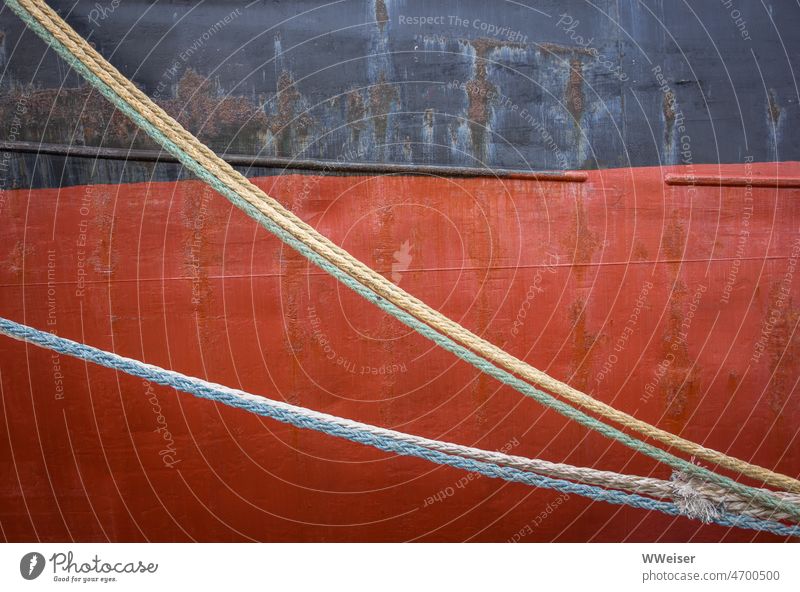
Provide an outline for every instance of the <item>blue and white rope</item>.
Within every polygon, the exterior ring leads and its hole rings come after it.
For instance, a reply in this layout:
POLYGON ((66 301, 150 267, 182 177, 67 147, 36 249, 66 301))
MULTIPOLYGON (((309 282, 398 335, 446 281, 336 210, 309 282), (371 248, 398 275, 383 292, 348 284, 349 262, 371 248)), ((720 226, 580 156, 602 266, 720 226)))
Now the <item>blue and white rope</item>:
MULTIPOLYGON (((184 375, 83 344, 0 317, 0 333, 31 344, 117 370, 202 398, 225 404, 304 429, 309 429, 400 455, 415 457, 491 477, 581 496, 597 501, 656 511, 675 517, 683 514, 676 504, 624 492, 576 483, 448 454, 399 440, 352 424, 344 425, 338 418, 184 375)), ((800 537, 800 526, 790 526, 774 521, 727 513, 721 513, 710 520, 718 525, 761 531, 788 537, 800 537)))

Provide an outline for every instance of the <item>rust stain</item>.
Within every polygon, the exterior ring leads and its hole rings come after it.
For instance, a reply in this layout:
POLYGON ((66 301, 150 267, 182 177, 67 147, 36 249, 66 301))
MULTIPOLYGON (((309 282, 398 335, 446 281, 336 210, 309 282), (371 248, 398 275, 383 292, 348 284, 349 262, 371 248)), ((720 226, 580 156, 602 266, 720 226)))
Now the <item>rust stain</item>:
MULTIPOLYGON (((392 228, 394 224, 394 213, 391 205, 386 202, 385 198, 379 196, 379 210, 377 222, 379 229, 374 251, 375 268, 383 270, 381 274, 390 279, 392 273, 391 268, 394 257, 394 253, 398 247, 397 242, 394 238, 392 228)), ((385 192, 379 191, 377 195, 381 195, 385 192)))
POLYGON ((773 123, 776 124, 778 123, 782 110, 781 106, 778 104, 775 90, 770 88, 768 95, 768 113, 773 123))
POLYGON ((379 415, 381 424, 379 425, 390 427, 395 425, 395 420, 394 405, 392 400, 384 397, 379 406, 379 415))
MULTIPOLYGON (((474 305, 475 315, 475 332, 480 336, 492 342, 499 341, 491 335, 491 317, 494 309, 492 305, 493 299, 491 270, 497 257, 499 239, 498 234, 489 230, 497 227, 497 221, 493 211, 491 200, 488 193, 484 191, 475 191, 471 206, 471 213, 467 219, 483 220, 486 215, 486 221, 466 228, 465 242, 468 256, 477 270, 481 269, 486 270, 484 275, 479 278, 478 291, 474 305)), ((479 373, 475 379, 470 391, 474 408, 474 421, 477 428, 485 425, 488 420, 486 406, 492 387, 492 382, 485 373, 479 373)))
POLYGON ((423 141, 426 145, 424 151, 425 154, 429 160, 433 156, 431 147, 434 142, 435 133, 434 132, 434 109, 429 108, 425 110, 423 117, 423 124, 422 137, 423 141))
POLYGON ((284 247, 282 254, 284 306, 284 311, 286 327, 285 344, 286 349, 290 354, 297 355, 302 351, 304 343, 303 333, 300 326, 299 313, 302 295, 302 282, 304 274, 305 260, 302 255, 292 249, 284 247))
POLYGON ((638 240, 634 243, 633 256, 637 261, 647 261, 649 257, 649 253, 645 245, 642 241, 638 240))
POLYGON ((668 148, 672 144, 673 130, 676 117, 675 106, 676 99, 674 93, 668 89, 663 96, 663 103, 662 107, 665 125, 665 144, 668 148))
POLYGON ((384 0, 375 0, 374 6, 375 12, 375 16, 381 30, 382 31, 384 30, 385 26, 389 19, 388 12, 386 4, 384 0))
POLYGON ((370 113, 374 121, 376 141, 381 144, 385 144, 387 128, 388 115, 391 111, 393 103, 399 101, 399 92, 396 87, 386 81, 386 74, 382 71, 379 76, 378 83, 370 87, 369 92, 369 105, 370 113))
POLYGON ((537 44, 539 51, 547 55, 555 55, 569 58, 569 74, 565 90, 565 101, 567 108, 575 123, 579 124, 585 109, 585 96, 583 88, 583 76, 582 72, 583 64, 581 56, 589 57, 593 59, 597 57, 593 49, 579 46, 571 46, 554 43, 546 42, 537 44))
MULTIPOLYGON (((482 427, 487 421, 486 407, 485 404, 488 400, 491 386, 488 376, 483 372, 479 372, 471 392, 473 399, 475 411, 474 419, 476 427, 482 427)), ((486 334, 489 328, 489 317, 490 305, 488 301, 487 291, 487 286, 485 282, 480 286, 480 292, 477 305, 477 316, 476 325, 479 331, 478 334, 484 337, 489 338, 486 334)))
POLYGON ((354 143, 358 143, 361 133, 366 128, 366 109, 363 96, 359 91, 353 90, 346 94, 346 114, 348 125, 351 130, 351 138, 354 143))
POLYGON ((490 52, 503 46, 501 42, 491 39, 482 38, 468 41, 475 51, 475 76, 465 86, 468 102, 467 116, 473 152, 481 158, 485 158, 486 148, 485 144, 486 136, 486 127, 489 121, 491 97, 495 96, 497 89, 487 78, 487 65, 486 58, 490 52))
POLYGON ((472 396, 474 401, 475 409, 474 420, 476 427, 480 427, 486 424, 487 420, 487 415, 485 405, 488 399, 490 384, 486 374, 482 372, 477 376, 474 387, 472 389, 472 396))
POLYGON ((189 68, 177 84, 176 98, 161 102, 164 109, 190 131, 206 142, 213 144, 223 143, 222 147, 229 148, 232 137, 249 145, 259 145, 266 131, 270 132, 274 139, 276 155, 291 156, 308 136, 315 119, 302 109, 302 95, 297 88, 290 72, 283 70, 278 78, 273 113, 269 115, 258 105, 244 97, 225 96, 217 98, 213 82, 189 68))
POLYGON ((161 101, 162 108, 192 133, 208 143, 227 138, 226 146, 234 135, 256 140, 258 134, 266 124, 266 118, 263 111, 246 98, 228 96, 221 98, 217 97, 213 82, 189 67, 178 82, 175 97, 161 101))
POLYGON ((576 266, 574 270, 577 275, 583 274, 585 270, 584 265, 590 263, 601 245, 601 241, 596 233, 589 228, 588 217, 582 195, 576 195, 576 215, 572 220, 569 230, 564 234, 563 242, 564 248, 573 256, 573 262, 576 266))
POLYGON ((592 356, 592 349, 597 340, 597 335, 588 331, 586 316, 586 303, 584 299, 579 297, 570 305, 568 313, 572 328, 572 385, 581 390, 587 390, 592 356))
POLYGON ((489 122, 492 97, 497 96, 497 88, 488 80, 487 65, 487 57, 492 51, 502 48, 525 48, 524 44, 485 38, 477 39, 462 39, 462 43, 470 45, 474 49, 475 55, 474 65, 475 75, 464 86, 468 101, 467 120, 470 131, 471 142, 473 153, 483 159, 486 154, 486 128, 489 122))
POLYGON ((668 329, 664 339, 663 350, 665 360, 670 359, 662 384, 662 393, 664 400, 666 418, 672 422, 675 427, 683 427, 690 411, 689 402, 698 400, 700 389, 699 369, 695 364, 695 360, 690 356, 687 343, 682 328, 685 318, 684 310, 687 296, 686 286, 679 281, 670 299, 670 309, 668 321, 668 329))
MULTIPOLYGON (((50 89, 15 89, 0 96, 0 118, 9 119, 21 98, 26 98, 27 111, 22 115, 24 124, 20 129, 25 133, 18 139, 59 144, 68 143, 79 145, 107 145, 111 142, 128 148, 145 149, 156 149, 157 145, 145 134, 137 133, 137 126, 90 86, 72 88, 50 89)), ((280 125, 280 119, 270 122, 262 109, 248 98, 230 96, 218 97, 213 82, 190 68, 183 75, 177 83, 175 97, 156 100, 165 111, 202 140, 214 146, 229 147, 232 137, 248 146, 253 146, 269 127, 280 125)))
POLYGON ((402 149, 405 160, 411 162, 413 155, 413 145, 410 136, 405 136, 402 149))
MULTIPOLYGON (((791 394, 800 372, 800 366, 797 362, 800 351, 800 335, 794 330, 800 318, 800 309, 794 306, 791 295, 781 294, 781 282, 776 282, 771 286, 769 302, 781 302, 781 297, 785 297, 785 302, 770 334, 767 347, 770 354, 770 372, 771 380, 768 391, 768 404, 770 409, 775 415, 776 419, 780 420, 788 398, 791 394)), ((766 319, 762 322, 761 327, 769 318, 772 311, 768 310, 766 319)))
MULTIPOLYGON (((394 265, 400 252, 405 249, 411 254, 416 240, 414 236, 398 236, 394 229, 396 220, 395 206, 405 197, 400 193, 396 198, 394 193, 387 191, 379 177, 370 181, 370 194, 376 197, 376 215, 374 221, 377 230, 373 252, 374 268, 391 281, 396 282, 403 277, 397 278, 394 265)), ((403 329, 402 325, 389 316, 384 316, 377 330, 377 338, 384 340, 382 344, 384 351, 392 352, 393 341, 403 329)), ((392 360, 390 355, 384 362, 391 364, 392 360)), ((413 261, 413 256, 409 256, 406 265, 413 261)))
POLYGON ((429 128, 432 128, 434 124, 434 109, 430 108, 425 110, 424 115, 424 125, 429 128))
MULTIPOLYGON (((388 315, 383 315, 380 321, 377 332, 378 338, 381 342, 381 354, 375 357, 380 366, 387 367, 398 361, 398 355, 396 349, 398 331, 402 329, 396 321, 388 315)), ((397 374, 388 372, 381 375, 379 379, 380 407, 380 413, 382 425, 393 426, 396 422, 394 398, 396 391, 397 374)))
POLYGON ((741 377, 737 371, 734 370, 728 373, 727 387, 727 391, 733 395, 736 391, 739 385, 741 377))
POLYGON ((584 111, 585 100, 583 88, 582 63, 580 59, 576 57, 570 60, 570 71, 568 81, 565 90, 565 99, 567 108, 576 124, 579 124, 584 111))
POLYGON ((269 128, 275 138, 276 153, 280 156, 291 156, 295 150, 295 143, 304 141, 307 137, 314 122, 313 117, 303 110, 301 105, 302 97, 294 82, 293 76, 287 71, 283 71, 278 78, 276 99, 277 111, 269 120, 269 128))
POLYGON ((94 193, 93 208, 95 213, 92 225, 92 233, 97 232, 98 239, 94 250, 89 260, 93 265, 96 272, 110 278, 113 274, 116 267, 117 256, 111 251, 111 243, 113 239, 113 199, 109 192, 101 190, 94 193))
MULTIPOLYGON (((413 245, 414 237, 396 236, 395 227, 396 216, 394 208, 404 197, 386 190, 384 183, 379 177, 370 182, 370 194, 375 196, 378 208, 376 222, 378 228, 374 254, 377 269, 381 269, 384 276, 391 281, 398 281, 393 276, 392 265, 402 244, 413 245)), ((380 352, 370 360, 369 364, 380 367, 388 367, 399 360, 396 352, 397 338, 405 328, 390 315, 382 315, 376 329, 376 337, 380 344, 380 352)), ((394 395, 396 391, 397 374, 388 372, 381 375, 378 381, 380 404, 379 409, 382 425, 391 426, 396 424, 394 395)))
POLYGON ((473 152, 481 156, 485 155, 485 145, 486 127, 489 121, 491 97, 496 95, 496 87, 487 80, 487 70, 485 61, 481 60, 476 63, 476 70, 475 77, 466 83, 466 92, 468 99, 468 106, 467 115, 471 138, 473 152))
MULTIPOLYGON (((300 314, 308 263, 303 255, 297 251, 284 245, 281 249, 281 263, 283 275, 281 282, 281 292, 284 299, 284 313, 286 329, 285 340, 285 348, 292 356, 292 388, 296 387, 299 374, 299 362, 297 358, 304 349, 307 333, 301 325, 300 314)), ((293 176, 287 180, 284 186, 284 193, 291 200, 286 206, 296 215, 302 217, 304 206, 306 202, 303 192, 303 185, 305 178, 293 176)))
POLYGON ((683 222, 674 210, 671 217, 666 227, 662 237, 661 249, 663 253, 664 258, 668 260, 667 269, 671 271, 673 278, 677 277, 677 274, 680 269, 680 262, 683 256, 687 238, 686 231, 683 222))
POLYGON ((688 415, 690 401, 696 401, 700 389, 699 368, 692 368, 694 360, 690 357, 686 341, 687 335, 683 334, 682 328, 684 324, 686 303, 689 296, 686 285, 679 277, 687 239, 686 225, 674 209, 664 229, 661 242, 661 253, 663 258, 667 260, 665 267, 674 284, 670 297, 668 323, 663 342, 663 360, 669 360, 660 387, 664 401, 666 417, 676 429, 682 427, 688 415))
POLYGON ((449 129, 450 135, 450 139, 451 143, 455 144, 458 139, 458 135, 457 128, 463 124, 464 120, 460 117, 457 117, 457 123, 458 125, 449 129))
POLYGON ((18 139, 62 144, 67 143, 79 145, 100 145, 104 138, 122 138, 131 147, 155 147, 143 134, 136 134, 137 126, 109 103, 101 94, 87 87, 52 89, 14 89, 0 97, 0 118, 10 121, 15 115, 22 120, 18 139), (22 114, 17 109, 17 104, 24 104, 26 108, 22 114))

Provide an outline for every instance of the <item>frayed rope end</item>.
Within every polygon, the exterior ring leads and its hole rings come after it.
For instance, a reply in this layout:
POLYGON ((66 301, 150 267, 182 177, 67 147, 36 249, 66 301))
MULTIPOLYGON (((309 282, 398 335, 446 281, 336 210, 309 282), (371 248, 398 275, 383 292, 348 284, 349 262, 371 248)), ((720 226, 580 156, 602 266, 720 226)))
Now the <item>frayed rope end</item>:
POLYGON ((672 473, 670 480, 673 500, 682 514, 690 518, 697 519, 705 523, 710 523, 721 515, 721 509, 713 502, 700 493, 693 483, 694 478, 681 471, 676 471, 672 473))

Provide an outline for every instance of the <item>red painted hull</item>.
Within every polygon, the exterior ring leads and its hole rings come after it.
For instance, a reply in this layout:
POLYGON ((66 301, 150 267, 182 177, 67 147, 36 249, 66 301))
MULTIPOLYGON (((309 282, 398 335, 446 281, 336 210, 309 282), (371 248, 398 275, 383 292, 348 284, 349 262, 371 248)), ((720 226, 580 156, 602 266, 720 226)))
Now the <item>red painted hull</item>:
MULTIPOLYGON (((711 447, 794 476, 800 473, 798 364, 800 304, 795 256, 800 252, 800 190, 790 187, 666 186, 663 175, 688 173, 677 168, 592 171, 585 183, 394 177, 322 177, 291 175, 254 181, 352 253, 434 307, 523 359, 629 413, 711 447)), ((556 461, 668 478, 668 469, 569 422, 470 368, 341 287, 197 181, 7 192, 0 241, 2 316, 177 371, 338 415, 431 437, 556 461)), ((277 424, 7 339, 0 339, 2 386, 0 523, 5 540, 393 541, 397 540, 506 541, 777 540, 771 536, 720 528, 482 478, 277 424)), ((800 164, 697 167, 687 172, 709 176, 799 177, 800 164)))

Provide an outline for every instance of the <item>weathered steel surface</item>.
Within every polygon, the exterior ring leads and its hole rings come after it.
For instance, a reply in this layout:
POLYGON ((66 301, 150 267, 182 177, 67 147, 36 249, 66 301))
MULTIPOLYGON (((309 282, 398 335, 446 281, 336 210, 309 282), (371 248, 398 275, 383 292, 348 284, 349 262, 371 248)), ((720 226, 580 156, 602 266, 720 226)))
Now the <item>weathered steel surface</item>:
MULTIPOLYGON (((489 340, 627 412, 713 447, 795 476, 800 471, 798 367, 800 352, 797 264, 800 189, 667 186, 663 174, 800 176, 798 164, 758 164, 748 167, 592 170, 586 183, 402 177, 284 175, 255 180, 311 224, 398 284, 489 340)), ((550 412, 457 361, 336 284, 196 181, 12 191, 4 195, 0 241, 0 297, 4 316, 162 366, 324 411, 423 435, 559 461, 668 478, 669 471, 550 412)), ((707 526, 494 481, 299 431, 4 339, 0 343, 3 419, 0 423, 0 524, 10 540, 247 540, 774 540, 768 536, 707 526)))
MULTIPOLYGON (((156 3, 126 0, 111 10, 111 2, 59 0, 54 2, 70 23, 118 67, 190 129, 220 152, 293 158, 532 169, 580 169, 698 163, 800 160, 800 136, 786 132, 800 124, 800 102, 794 77, 800 45, 800 12, 792 2, 763 3, 743 0, 731 8, 720 2, 663 3, 571 0, 531 2, 441 2, 345 1, 322 5, 312 1, 254 3, 243 9, 220 1, 156 3)), ((4 71, 0 83, 0 116, 8 122, 22 100, 27 108, 14 139, 136 149, 151 147, 148 141, 28 32, 8 10, 0 14, 4 71)), ((54 182, 35 169, 30 157, 14 157, 9 178, 19 186, 54 182)), ((78 166, 63 180, 82 184, 92 178, 78 166)), ((156 168, 156 179, 171 180, 171 168, 156 168)), ((1 126, 0 139, 11 139, 10 126, 1 126)), ((121 179, 101 176, 93 179, 115 183, 121 179)), ((39 167, 61 167, 47 159, 39 167)))

